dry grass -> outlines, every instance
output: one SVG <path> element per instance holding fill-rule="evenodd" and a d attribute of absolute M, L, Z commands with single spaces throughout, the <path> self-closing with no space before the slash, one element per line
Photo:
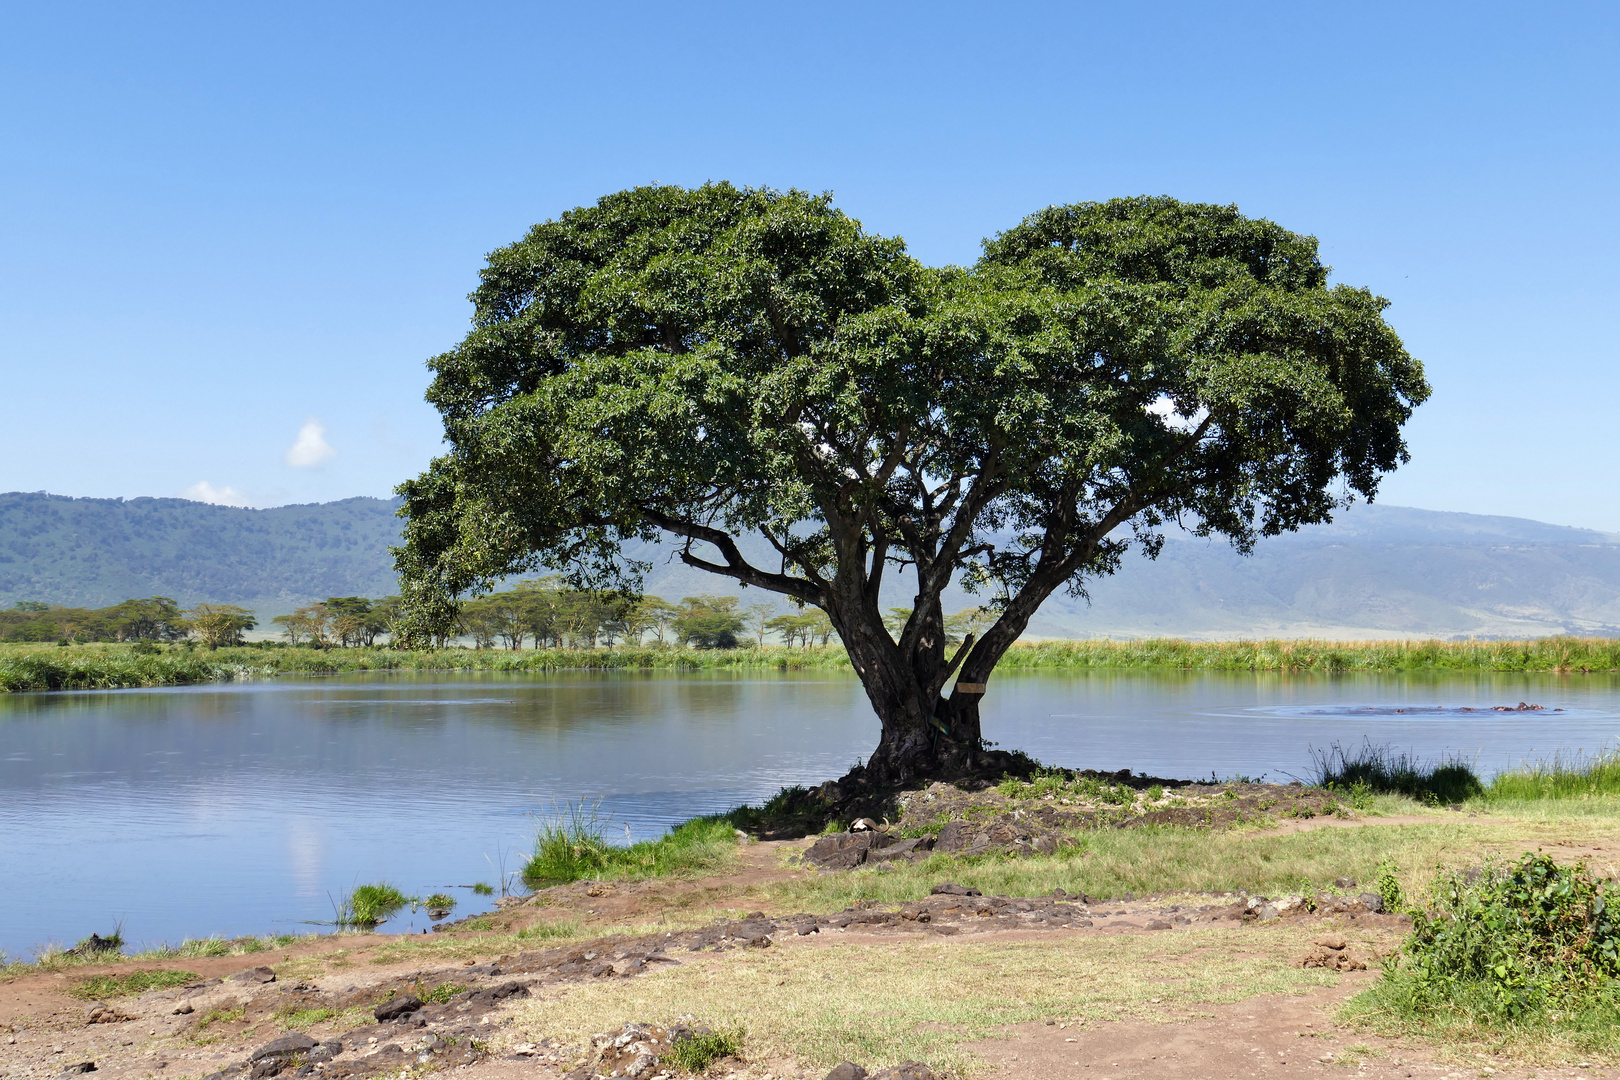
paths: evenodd
<path fill-rule="evenodd" d="M 1612 831 L 1593 818 L 1518 820 L 1495 814 L 1471 818 L 1453 813 L 1425 824 L 1369 824 L 1348 828 L 1327 827 L 1292 833 L 1275 830 L 1235 830 L 1215 833 L 1178 829 L 1102 830 L 1081 835 L 1082 849 L 1048 858 L 960 858 L 940 855 L 916 864 L 885 864 L 844 874 L 804 873 L 772 887 L 769 894 L 776 907 L 793 910 L 830 911 L 860 900 L 903 902 L 925 896 L 933 884 L 946 879 L 996 895 L 1027 896 L 1050 894 L 1054 888 L 1101 897 L 1179 892 L 1247 892 L 1271 895 L 1325 891 L 1342 875 L 1370 884 L 1384 858 L 1395 861 L 1403 888 L 1420 891 L 1436 865 L 1474 863 L 1493 853 L 1511 856 L 1534 846 L 1606 841 Z"/>
<path fill-rule="evenodd" d="M 1074 936 L 1054 941 L 1026 942 L 925 938 L 787 943 L 759 952 L 682 957 L 683 964 L 637 978 L 579 985 L 518 1008 L 514 1030 L 529 1038 L 556 1038 L 576 1045 L 628 1021 L 664 1021 L 688 1013 L 720 1028 L 745 1028 L 744 1057 L 756 1060 L 783 1056 L 820 1070 L 848 1057 L 871 1067 L 915 1058 L 969 1077 L 985 1070 L 962 1044 L 996 1034 L 1005 1025 L 1048 1019 L 1082 1025 L 1127 1018 L 1166 1022 L 1198 1012 L 1200 1006 L 1241 1000 L 1257 994 L 1289 994 L 1335 983 L 1339 976 L 1317 969 L 1300 969 L 1294 961 L 1309 934 L 1296 928 L 1199 929 L 1151 936 Z"/>

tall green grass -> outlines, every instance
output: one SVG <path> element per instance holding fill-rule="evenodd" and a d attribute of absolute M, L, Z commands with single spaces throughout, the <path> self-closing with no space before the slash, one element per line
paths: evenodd
<path fill-rule="evenodd" d="M 1387 745 L 1375 745 L 1369 740 L 1353 755 L 1336 742 L 1327 750 L 1311 750 L 1315 765 L 1314 783 L 1327 789 L 1350 793 L 1354 805 L 1363 793 L 1398 794 L 1430 804 L 1455 804 L 1483 795 L 1486 789 L 1470 765 L 1458 758 L 1433 762 L 1420 760 L 1408 752 L 1398 751 Z"/>
<path fill-rule="evenodd" d="M 542 888 L 587 879 L 628 880 L 717 871 L 736 860 L 737 832 L 729 820 L 721 817 L 700 817 L 681 824 L 662 837 L 620 847 L 607 841 L 604 823 L 593 804 L 571 804 L 539 823 L 533 854 L 521 873 L 523 882 L 531 888 Z"/>
<path fill-rule="evenodd" d="M 1610 749 L 1591 755 L 1577 753 L 1566 756 L 1561 754 L 1548 761 L 1532 763 L 1498 774 L 1485 793 L 1491 801 L 1530 800 L 1558 800 L 1620 795 L 1620 749 Z"/>
<path fill-rule="evenodd" d="M 72 689 L 107 689 L 227 681 L 292 673 L 322 674 L 369 671 L 457 671 L 536 672 L 567 670 L 850 670 L 848 658 L 840 645 L 804 648 L 771 647 L 724 650 L 653 648 L 499 650 L 491 649 L 396 650 L 388 648 L 319 649 L 271 644 L 205 651 L 169 646 L 152 654 L 127 645 L 87 644 L 67 646 L 0 644 L 0 691 L 15 692 Z M 1477 672 L 1620 672 L 1620 639 L 1554 637 L 1527 641 L 1458 642 L 1192 641 L 1165 638 L 1130 641 L 1051 641 L 1015 645 L 998 664 L 999 671 L 1102 669 L 1313 672 L 1440 671 Z"/>

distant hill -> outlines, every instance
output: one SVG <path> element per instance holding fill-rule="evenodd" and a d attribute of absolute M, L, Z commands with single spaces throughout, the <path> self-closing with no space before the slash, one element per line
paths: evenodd
<path fill-rule="evenodd" d="M 1253 557 L 1240 557 L 1224 544 L 1171 533 L 1157 562 L 1130 555 L 1117 576 L 1090 584 L 1091 603 L 1062 596 L 1050 599 L 1030 627 L 1030 636 L 1342 637 L 1535 636 L 1558 632 L 1620 637 L 1620 536 L 1525 520 L 1379 506 L 1357 506 L 1332 524 L 1260 542 Z M 365 499 L 255 510 L 168 499 L 106 500 L 14 493 L 0 495 L 0 607 L 27 599 L 74 606 L 103 606 L 133 597 L 168 595 L 187 605 L 202 601 L 235 603 L 255 609 L 263 620 L 329 594 L 383 596 L 397 591 L 388 548 L 398 542 L 397 500 Z M 739 593 L 736 587 L 675 561 L 670 546 L 652 546 L 632 553 L 653 562 L 647 591 L 673 600 L 698 593 Z M 906 574 L 890 574 L 884 604 L 909 605 Z M 946 601 L 950 611 L 977 602 L 954 589 Z M 748 601 L 774 598 L 746 589 Z"/>
<path fill-rule="evenodd" d="M 397 591 L 388 548 L 399 541 L 398 501 L 366 498 L 256 510 L 167 498 L 81 499 L 37 493 L 0 494 L 0 607 L 28 599 L 69 606 L 101 607 L 134 597 L 168 595 L 187 607 L 198 602 L 234 603 L 257 610 L 262 619 L 289 611 L 309 599 L 335 595 L 386 595 Z"/>

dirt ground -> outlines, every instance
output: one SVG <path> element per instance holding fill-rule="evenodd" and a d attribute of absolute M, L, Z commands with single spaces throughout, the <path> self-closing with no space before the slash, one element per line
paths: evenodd
<path fill-rule="evenodd" d="M 282 1075 L 344 1080 L 446 1071 L 466 1080 L 563 1080 L 593 1051 L 523 1027 L 524 1006 L 607 980 L 632 981 L 675 964 L 707 963 L 719 971 L 769 951 L 776 960 L 838 945 L 876 950 L 923 938 L 945 949 L 984 943 L 1086 944 L 1106 950 L 1136 938 L 1173 944 L 1176 935 L 1214 926 L 1245 933 L 1256 921 L 1241 897 L 1218 895 L 1105 902 L 1083 897 L 985 897 L 944 894 L 906 905 L 859 905 L 832 915 L 757 910 L 737 919 L 733 901 L 805 871 L 782 857 L 809 842 L 750 843 L 733 873 L 711 878 L 633 883 L 579 883 L 546 891 L 541 902 L 506 907 L 491 920 L 504 935 L 436 934 L 414 953 L 392 935 L 345 935 L 252 955 L 105 965 L 35 973 L 0 982 L 0 1079 L 44 1080 L 95 1072 L 112 1080 L 233 1079 Z M 1405 930 L 1401 917 L 1348 909 L 1277 919 L 1295 965 L 1314 952 L 1351 970 L 1327 971 L 1327 984 L 1309 990 L 1083 1024 L 1057 1020 L 1015 1024 L 964 1047 L 982 1063 L 978 1075 L 999 1080 L 1056 1078 L 1349 1076 L 1542 1078 L 1620 1076 L 1578 1061 L 1554 1067 L 1458 1067 L 1432 1046 L 1396 1043 L 1337 1026 L 1336 1007 L 1377 978 L 1377 956 L 1396 947 Z M 69 992 L 88 976 L 142 969 L 181 969 L 196 977 L 186 985 L 103 1002 L 87 1002 Z M 820 1080 L 828 1069 L 778 1057 L 759 1059 L 724 1059 L 712 1070 L 715 1076 Z M 565 944 L 537 938 L 515 951 L 510 932 L 562 914 L 581 927 Z M 312 1045 L 253 1063 L 249 1055 L 289 1032 L 306 1032 Z M 378 1006 L 439 990 L 438 997 L 399 1017 L 379 1020 Z M 1359 821 L 1325 817 L 1284 823 L 1287 829 L 1358 827 Z M 1615 857 L 1608 845 L 1593 842 L 1569 853 L 1596 860 Z M 1355 943 L 1337 950 L 1317 944 L 1347 931 Z M 665 1022 L 669 1017 L 625 1015 L 624 1022 Z"/>

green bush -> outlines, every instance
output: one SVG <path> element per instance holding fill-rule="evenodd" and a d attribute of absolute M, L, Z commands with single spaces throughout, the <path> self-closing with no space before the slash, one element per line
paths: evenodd
<path fill-rule="evenodd" d="M 1400 955 L 1387 967 L 1383 996 L 1386 1008 L 1417 1018 L 1435 1012 L 1470 1015 L 1477 1022 L 1529 1021 L 1611 1026 L 1620 1020 L 1620 887 L 1594 879 L 1584 865 L 1560 866 L 1544 854 L 1525 854 L 1514 864 L 1443 874 L 1434 885 L 1430 909 L 1414 913 L 1415 926 Z"/>

